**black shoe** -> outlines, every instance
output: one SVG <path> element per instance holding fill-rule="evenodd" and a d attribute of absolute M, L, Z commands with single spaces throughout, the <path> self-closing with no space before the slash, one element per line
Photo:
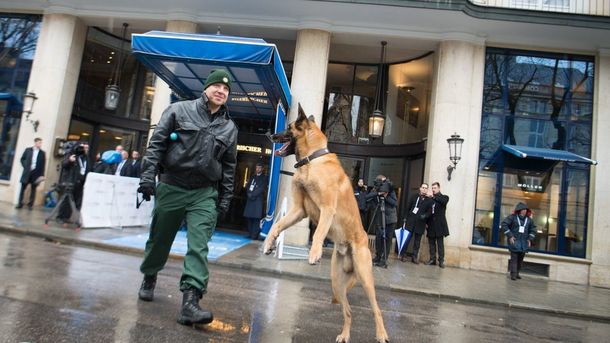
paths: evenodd
<path fill-rule="evenodd" d="M 154 296 L 154 291 L 156 283 L 157 277 L 156 273 L 155 275 L 145 275 L 143 280 L 138 294 L 139 298 L 140 299 L 144 301 L 152 301 Z"/>
<path fill-rule="evenodd" d="M 183 290 L 183 299 L 181 313 L 178 322 L 183 325 L 202 324 L 210 324 L 213 320 L 213 315 L 210 311 L 206 311 L 201 308 L 198 303 L 200 298 L 202 294 L 199 290 L 192 288 L 187 289 Z"/>
<path fill-rule="evenodd" d="M 424 264 L 428 265 L 436 265 L 436 260 L 432 259 L 429 260 L 429 261 Z"/>
<path fill-rule="evenodd" d="M 384 268 L 388 268 L 388 265 L 386 261 L 379 261 L 373 264 L 375 265 L 375 266 Z"/>
<path fill-rule="evenodd" d="M 517 273 L 515 277 L 517 278 L 515 279 L 522 279 L 518 273 Z"/>
<path fill-rule="evenodd" d="M 406 262 L 407 260 L 406 256 L 402 255 L 401 255 L 399 259 L 401 262 Z"/>
<path fill-rule="evenodd" d="M 441 268 L 445 268 L 444 261 L 439 261 L 439 267 Z"/>
<path fill-rule="evenodd" d="M 517 279 L 516 275 L 512 274 L 510 276 L 511 280 L 517 280 Z"/>
<path fill-rule="evenodd" d="M 29 205 L 28 206 L 28 210 L 30 210 L 30 212 L 33 208 L 33 206 Z"/>
<path fill-rule="evenodd" d="M 381 259 L 379 255 L 378 255 L 374 257 L 372 261 L 373 264 L 375 265 L 380 262 Z"/>
<path fill-rule="evenodd" d="M 14 208 L 19 209 L 23 208 L 23 204 L 17 204 L 19 205 L 15 205 L 17 206 Z"/>
<path fill-rule="evenodd" d="M 420 263 L 417 257 L 415 256 L 413 256 L 411 260 L 413 262 L 411 263 L 418 264 Z"/>

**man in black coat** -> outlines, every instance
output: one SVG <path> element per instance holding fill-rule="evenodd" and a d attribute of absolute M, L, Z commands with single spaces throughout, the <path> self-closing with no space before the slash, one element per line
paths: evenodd
<path fill-rule="evenodd" d="M 127 162 L 128 166 L 127 167 L 126 176 L 138 178 L 140 178 L 141 172 L 141 164 L 140 155 L 138 151 L 134 150 L 131 155 L 131 159 Z"/>
<path fill-rule="evenodd" d="M 243 214 L 246 219 L 250 238 L 254 240 L 258 239 L 260 232 L 260 221 L 263 216 L 263 204 L 266 194 L 266 190 L 268 182 L 267 176 L 263 174 L 263 164 L 259 162 L 256 164 L 255 175 L 252 176 L 246 186 L 246 195 L 247 199 Z"/>
<path fill-rule="evenodd" d="M 407 208 L 408 209 L 407 220 L 407 229 L 411 232 L 413 236 L 411 239 L 413 242 L 413 250 L 412 263 L 419 264 L 418 256 L 422 237 L 426 229 L 426 225 L 430 214 L 432 203 L 432 199 L 427 197 L 428 187 L 428 183 L 422 183 L 419 189 L 419 193 L 412 196 L 409 200 Z M 406 245 L 400 254 L 400 258 L 403 263 L 406 259 Z"/>
<path fill-rule="evenodd" d="M 23 208 L 23 199 L 25 190 L 29 184 L 30 186 L 30 197 L 27 206 L 31 210 L 35 200 L 36 188 L 43 179 L 46 162 L 46 157 L 45 152 L 41 149 L 42 143 L 42 138 L 34 138 L 34 146 L 26 148 L 20 160 L 21 163 L 24 169 L 21 176 L 20 183 L 21 181 L 21 186 L 18 203 L 16 207 L 18 209 Z"/>
<path fill-rule="evenodd" d="M 439 267 L 444 268 L 444 237 L 449 236 L 449 231 L 445 213 L 447 204 L 449 200 L 448 196 L 441 193 L 440 189 L 440 185 L 437 181 L 432 184 L 432 192 L 427 194 L 432 201 L 430 212 L 431 215 L 428 223 L 427 236 L 429 241 L 430 259 L 426 264 L 429 265 L 436 265 L 436 252 L 438 247 L 438 259 Z"/>
<path fill-rule="evenodd" d="M 72 191 L 76 208 L 80 210 L 82 203 L 83 192 L 86 175 L 90 172 L 92 167 L 88 157 L 89 147 L 88 143 L 84 142 L 80 142 L 75 145 L 74 149 L 65 156 L 62 166 L 62 182 L 72 185 Z"/>

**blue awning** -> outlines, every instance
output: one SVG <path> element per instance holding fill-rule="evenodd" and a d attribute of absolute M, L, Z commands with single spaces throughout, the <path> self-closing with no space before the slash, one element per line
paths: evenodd
<path fill-rule="evenodd" d="M 501 145 L 492 158 L 487 162 L 483 168 L 485 170 L 506 172 L 507 173 L 517 173 L 526 172 L 532 175 L 541 175 L 550 171 L 557 163 L 562 162 L 579 163 L 596 165 L 597 161 L 593 160 L 565 150 L 560 150 L 511 145 Z"/>
<path fill-rule="evenodd" d="M 193 99 L 200 96 L 207 76 L 212 69 L 221 67 L 228 70 L 234 81 L 231 88 L 231 95 L 227 104 L 232 116 L 271 119 L 275 117 L 278 101 L 282 102 L 285 108 L 290 108 L 291 96 L 288 81 L 276 46 L 261 39 L 213 35 L 174 33 L 159 31 L 151 31 L 146 34 L 132 34 L 132 51 L 136 58 L 158 75 L 162 79 L 169 84 L 173 91 L 181 97 L 187 99 Z"/>
<path fill-rule="evenodd" d="M 560 162 L 558 161 L 577 163 L 591 164 L 596 165 L 597 161 L 590 159 L 568 151 L 551 149 L 539 148 L 523 146 L 509 145 L 502 145 L 503 150 L 520 158 L 539 159 L 555 161 Z"/>

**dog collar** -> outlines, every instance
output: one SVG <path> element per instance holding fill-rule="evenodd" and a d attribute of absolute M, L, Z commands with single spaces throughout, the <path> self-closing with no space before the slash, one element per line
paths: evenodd
<path fill-rule="evenodd" d="M 293 167 L 298 168 L 309 163 L 310 161 L 314 159 L 330 153 L 330 152 L 327 148 L 323 148 L 323 149 L 318 150 L 303 159 L 299 160 Z"/>

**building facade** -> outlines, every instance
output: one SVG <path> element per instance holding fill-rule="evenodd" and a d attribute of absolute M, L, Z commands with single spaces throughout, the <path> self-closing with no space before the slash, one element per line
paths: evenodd
<path fill-rule="evenodd" d="M 479 0 L 423 1 L 227 1 L 212 5 L 190 0 L 169 4 L 159 1 L 133 1 L 120 7 L 89 1 L 54 1 L 20 0 L 0 3 L 1 18 L 24 18 L 34 23 L 35 51 L 17 60 L 20 67 L 0 70 L 6 99 L 20 102 L 25 91 L 37 94 L 33 112 L 19 114 L 19 108 L 0 98 L 3 114 L 0 181 L 0 199 L 15 202 L 21 170 L 19 155 L 37 136 L 44 139 L 43 149 L 55 153 L 60 139 L 89 141 L 94 154 L 121 144 L 129 150 L 145 150 L 148 132 L 171 100 L 171 89 L 130 55 L 129 34 L 158 30 L 257 37 L 278 45 L 291 85 L 293 104 L 288 120 L 294 117 L 297 102 L 320 124 L 329 139 L 329 148 L 337 153 L 346 172 L 355 183 L 360 177 L 370 184 L 377 174 L 387 175 L 393 183 L 400 201 L 399 216 L 405 217 L 406 200 L 423 182 L 440 182 L 442 192 L 450 196 L 447 214 L 451 235 L 446 239 L 446 265 L 495 272 L 506 272 L 508 253 L 498 223 L 522 200 L 534 210 L 538 236 L 527 260 L 532 271 L 554 280 L 610 287 L 610 219 L 605 208 L 610 181 L 602 176 L 610 169 L 606 134 L 610 122 L 610 3 L 606 0 L 534 0 L 526 2 Z M 273 119 L 254 116 L 239 118 L 240 146 L 233 218 L 239 218 L 243 187 L 256 161 L 268 159 L 269 144 L 263 134 L 273 127 Z M 447 139 L 455 132 L 465 139 L 460 160 L 448 181 L 449 157 Z M 104 105 L 104 88 L 119 76 L 121 96 L 116 110 L 107 110 Z M 368 118 L 376 108 L 385 114 L 383 137 L 373 138 L 368 133 Z M 308 230 L 305 221 L 292 230 L 289 241 L 306 245 Z M 60 156 L 50 157 L 46 168 L 48 181 L 56 179 Z M 28 89 L 4 82 L 25 68 Z M 541 156 L 516 157 L 509 152 L 511 148 L 534 148 Z M 282 174 L 280 197 L 290 197 L 290 177 Z M 583 159 L 578 161 L 544 154 L 574 154 Z M 381 59 L 381 41 L 387 41 L 386 57 Z M 283 163 L 287 172 L 295 162 L 290 160 Z M 239 219 L 225 225 L 239 227 Z"/>

